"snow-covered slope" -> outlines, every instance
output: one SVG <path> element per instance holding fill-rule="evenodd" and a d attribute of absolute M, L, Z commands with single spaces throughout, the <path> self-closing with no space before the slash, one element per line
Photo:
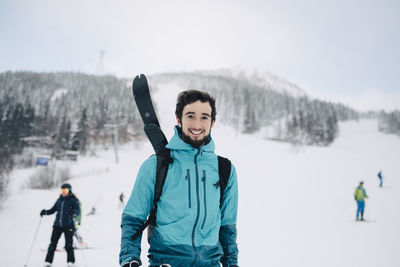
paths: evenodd
<path fill-rule="evenodd" d="M 302 97 L 307 95 L 305 91 L 296 85 L 274 74 L 268 72 L 250 71 L 238 68 L 236 69 L 221 69 L 209 71 L 203 71 L 199 73 L 211 75 L 217 75 L 229 78 L 233 78 L 243 80 L 248 80 L 251 84 L 281 93 L 289 95 L 293 97 Z"/>
<path fill-rule="evenodd" d="M 398 162 L 400 155 L 400 138 L 379 133 L 374 119 L 357 122 L 340 123 L 341 136 L 329 147 L 310 147 L 294 148 L 287 144 L 264 140 L 257 136 L 238 134 L 217 124 L 213 132 L 217 153 L 229 157 L 236 166 L 239 182 L 238 242 L 240 251 L 239 258 L 241 266 L 256 266 L 353 267 L 400 266 L 400 259 L 397 254 L 400 249 L 400 212 L 398 208 L 400 201 L 400 166 Z M 81 267 L 90 266 L 107 267 L 118 266 L 121 211 L 118 207 L 118 196 L 123 191 L 128 198 L 135 181 L 136 174 L 141 164 L 152 152 L 150 145 L 145 139 L 142 144 L 129 144 L 122 147 L 119 154 L 120 163 L 116 164 L 113 150 L 99 152 L 97 156 L 84 157 L 70 166 L 74 177 L 70 182 L 83 205 L 83 214 L 87 214 L 94 205 L 98 211 L 96 216 L 83 216 L 80 232 L 92 250 L 76 251 L 77 264 Z M 35 169 L 13 171 L 12 176 L 10 197 L 0 213 L 0 240 L 1 266 L 22 266 L 25 262 L 36 228 L 40 220 L 39 211 L 44 208 L 50 208 L 58 196 L 59 190 L 28 190 L 20 187 Z M 171 138 L 175 98 L 178 88 L 171 85 L 159 90 L 154 98 L 157 103 L 163 127 L 168 127 L 167 134 Z M 40 250 L 48 246 L 54 216 L 42 217 L 38 235 L 28 266 L 41 266 L 46 254 Z M 366 189 L 370 197 L 366 204 L 366 217 L 370 222 L 362 223 L 354 222 L 356 206 L 353 197 L 354 190 L 360 180 L 364 180 Z M 66 255 L 62 252 L 57 252 L 54 266 L 65 266 Z M 379 189 L 376 174 L 381 168 L 384 176 L 384 187 Z M 142 259 L 146 262 L 147 243 L 143 240 Z"/>

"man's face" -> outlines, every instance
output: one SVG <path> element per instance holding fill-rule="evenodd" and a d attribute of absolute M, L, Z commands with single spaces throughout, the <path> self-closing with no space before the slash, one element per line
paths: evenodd
<path fill-rule="evenodd" d="M 186 142 L 190 144 L 194 147 L 199 147 L 205 144 L 208 140 L 211 129 L 216 121 L 212 122 L 211 113 L 212 109 L 208 101 L 203 103 L 199 100 L 195 102 L 187 105 L 183 108 L 182 116 L 182 120 L 177 119 L 178 126 L 182 129 L 182 139 Z"/>
<path fill-rule="evenodd" d="M 65 197 L 69 194 L 69 189 L 67 188 L 61 188 L 61 194 L 64 198 Z"/>

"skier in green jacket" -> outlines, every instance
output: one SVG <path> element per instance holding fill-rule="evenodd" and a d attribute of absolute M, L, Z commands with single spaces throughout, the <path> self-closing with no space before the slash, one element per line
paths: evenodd
<path fill-rule="evenodd" d="M 357 203 L 357 207 L 356 220 L 357 222 L 359 220 L 359 216 L 361 213 L 361 217 L 360 220 L 363 221 L 364 221 L 364 216 L 365 202 L 365 198 L 369 198 L 368 197 L 365 190 L 363 186 L 364 182 L 362 181 L 361 181 L 355 191 L 354 196 Z"/>

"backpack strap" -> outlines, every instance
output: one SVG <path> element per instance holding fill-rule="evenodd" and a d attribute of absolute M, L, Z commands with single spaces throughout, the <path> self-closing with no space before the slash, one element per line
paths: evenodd
<path fill-rule="evenodd" d="M 231 171 L 231 161 L 228 159 L 221 156 L 218 156 L 218 162 L 219 176 L 219 180 L 218 184 L 220 188 L 220 207 L 222 207 L 222 204 L 225 191 L 227 184 L 228 184 Z"/>
<path fill-rule="evenodd" d="M 131 238 L 134 240 L 150 225 L 154 227 L 156 226 L 156 217 L 158 202 L 161 196 L 164 183 L 165 182 L 169 166 L 169 165 L 173 160 L 170 154 L 170 150 L 165 148 L 156 154 L 157 158 L 156 179 L 154 195 L 153 205 L 147 220 L 139 228 L 136 232 Z"/>

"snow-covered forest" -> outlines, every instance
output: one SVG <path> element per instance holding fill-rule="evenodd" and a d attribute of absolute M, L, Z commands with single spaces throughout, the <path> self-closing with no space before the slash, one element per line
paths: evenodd
<path fill-rule="evenodd" d="M 8 71 L 0 74 L 0 187 L 0 192 L 4 191 L 7 185 L 5 174 L 12 170 L 15 163 L 28 167 L 34 162 L 28 158 L 16 160 L 12 155 L 18 155 L 31 148 L 56 158 L 64 157 L 66 151 L 78 151 L 83 155 L 99 146 L 105 149 L 111 147 L 114 141 L 114 127 L 118 128 L 118 143 L 124 143 L 143 137 L 142 123 L 133 100 L 131 90 L 131 80 L 108 75 L 100 76 L 69 72 L 47 73 L 23 72 L 14 72 Z M 272 74 L 249 74 L 227 70 L 184 73 L 166 73 L 149 76 L 150 87 L 154 91 L 161 90 L 163 84 L 177 84 L 181 89 L 196 89 L 208 91 L 217 99 L 217 113 L 220 122 L 233 128 L 238 133 L 249 134 L 261 131 L 264 138 L 286 142 L 298 145 L 309 145 L 326 146 L 332 143 L 339 134 L 338 121 L 358 120 L 360 114 L 353 109 L 344 105 L 309 98 L 302 89 Z M 380 123 L 380 127 L 386 132 L 393 132 L 393 127 L 389 129 L 387 125 L 396 125 L 391 123 Z"/>
<path fill-rule="evenodd" d="M 221 75 L 209 73 L 185 73 L 173 74 L 169 73 L 154 76 L 155 83 L 179 83 L 185 88 L 200 88 L 211 93 L 217 100 L 219 117 L 223 123 L 233 127 L 242 133 L 253 133 L 263 129 L 267 131 L 266 138 L 304 145 L 329 145 L 338 135 L 338 121 L 355 120 L 359 118 L 358 112 L 346 106 L 308 98 L 306 94 L 297 87 L 281 79 L 265 79 L 272 76 L 253 77 L 239 74 Z"/>
<path fill-rule="evenodd" d="M 386 112 L 382 111 L 380 112 L 378 117 L 379 125 L 379 131 L 390 134 L 395 134 L 400 136 L 400 110 L 395 110 L 391 112 Z"/>

